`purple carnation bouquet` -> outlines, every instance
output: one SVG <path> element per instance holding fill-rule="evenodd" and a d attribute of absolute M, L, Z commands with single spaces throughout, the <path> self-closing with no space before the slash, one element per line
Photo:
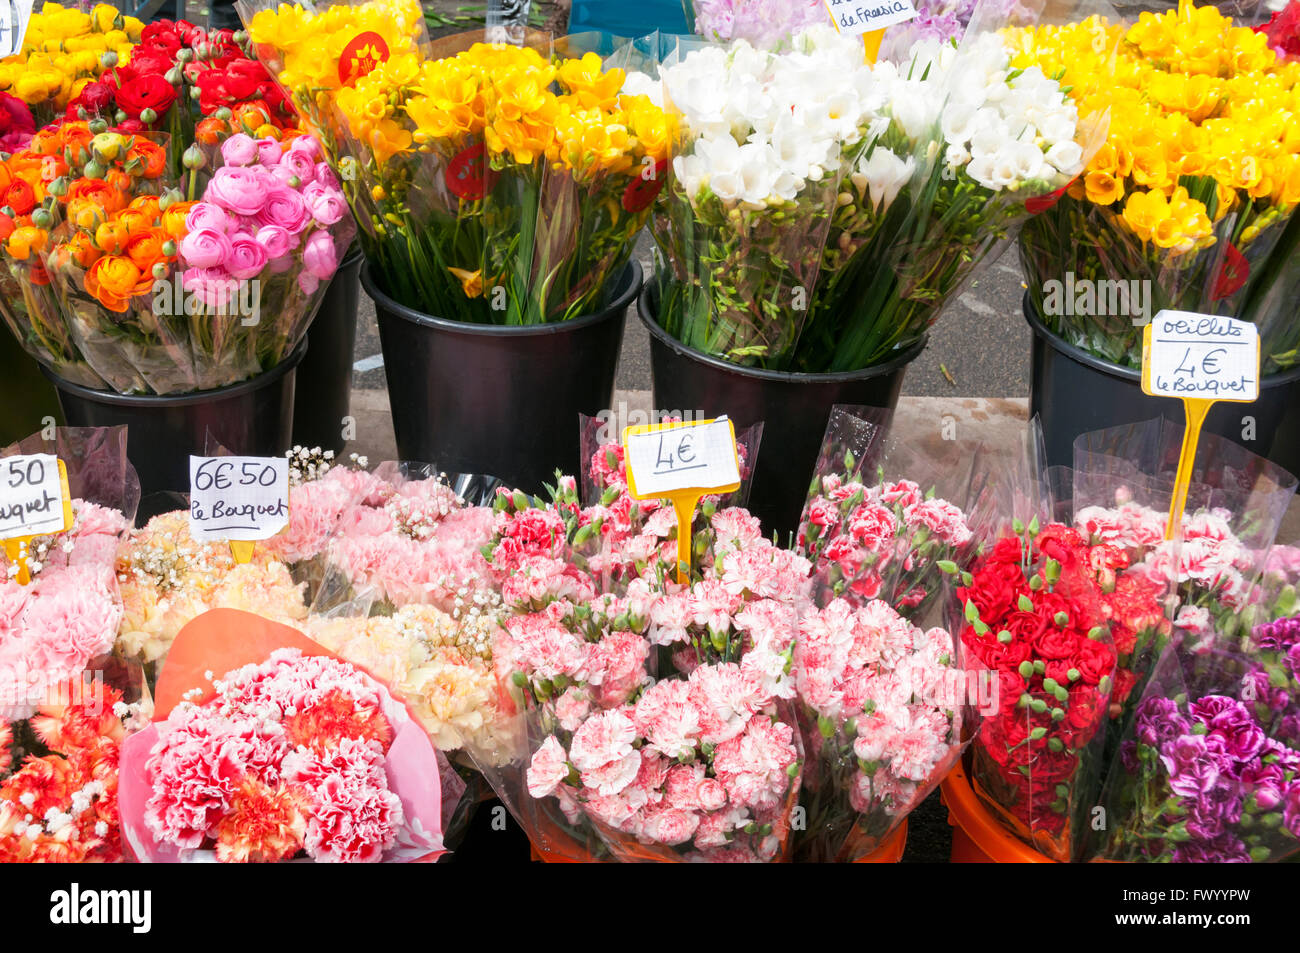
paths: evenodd
<path fill-rule="evenodd" d="M 1197 654 L 1170 647 L 1156 668 L 1136 712 L 1130 737 L 1123 742 L 1102 813 L 1100 854 L 1108 860 L 1158 862 L 1276 862 L 1300 853 L 1300 615 L 1258 625 L 1241 640 L 1221 640 L 1211 652 Z"/>

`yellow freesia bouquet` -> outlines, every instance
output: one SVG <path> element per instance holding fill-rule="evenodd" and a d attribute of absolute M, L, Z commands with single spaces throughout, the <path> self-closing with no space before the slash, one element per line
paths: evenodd
<path fill-rule="evenodd" d="M 1264 34 L 1236 24 L 1213 9 L 1182 0 L 1176 12 L 1145 14 L 1128 27 L 1094 17 L 1068 26 L 1015 30 L 1010 40 L 1018 52 L 1014 65 L 1061 73 L 1080 109 L 1110 108 L 1110 136 L 1058 203 L 1026 223 L 1019 242 L 1030 294 L 1044 323 L 1066 341 L 1123 366 L 1141 366 L 1142 324 L 1162 308 L 1229 315 L 1256 322 L 1262 337 L 1263 371 L 1270 374 L 1300 364 L 1300 326 L 1294 303 L 1300 291 L 1300 217 L 1293 214 L 1300 197 L 1300 64 L 1279 61 Z M 1142 299 L 1141 314 L 1130 303 Z"/>
<path fill-rule="evenodd" d="M 89 13 L 55 3 L 47 3 L 29 20 L 21 52 L 0 61 L 0 90 L 18 97 L 30 107 L 39 127 L 53 121 L 84 86 L 100 76 L 113 63 L 112 53 L 122 62 L 126 62 L 131 46 L 139 41 L 144 24 L 139 20 L 122 14 L 110 4 L 98 4 Z"/>
<path fill-rule="evenodd" d="M 338 137 L 325 148 L 349 194 L 370 264 L 387 293 L 406 306 L 456 321 L 523 326 L 565 320 L 597 310 L 606 302 L 611 281 L 623 268 L 665 177 L 670 129 L 664 112 L 647 97 L 623 94 L 626 73 L 593 52 L 565 55 L 579 44 L 562 40 L 521 47 L 452 40 L 461 47 L 435 58 L 415 30 L 384 34 L 382 11 L 392 11 L 392 23 L 420 11 L 410 0 L 372 0 L 354 7 L 331 7 L 318 13 L 286 4 L 245 15 L 254 47 L 278 76 L 295 103 L 311 103 L 320 135 Z"/>

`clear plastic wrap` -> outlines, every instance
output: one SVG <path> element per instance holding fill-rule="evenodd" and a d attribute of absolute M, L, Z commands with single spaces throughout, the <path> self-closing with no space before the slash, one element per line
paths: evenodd
<path fill-rule="evenodd" d="M 622 63 L 634 58 L 617 48 L 607 57 L 589 34 L 555 40 L 529 30 L 516 46 L 491 42 L 495 31 L 461 34 L 429 44 L 402 36 L 352 71 L 345 53 L 371 17 L 382 17 L 391 0 L 370 0 L 350 8 L 337 6 L 319 13 L 281 6 L 279 10 L 242 8 L 259 53 L 297 103 L 311 98 L 334 142 L 321 144 L 348 192 L 368 256 L 386 292 L 406 306 L 449 319 L 488 324 L 530 325 L 588 315 L 606 303 L 610 283 L 624 266 L 662 182 L 667 152 L 667 126 L 662 112 L 646 98 L 624 94 Z M 347 77 L 316 85 L 309 77 L 332 70 Z M 393 104 L 380 117 L 370 106 L 381 98 Z M 289 32 L 293 26 L 318 39 L 304 42 Z"/>
<path fill-rule="evenodd" d="M 19 561 L 11 561 L 8 552 L 0 553 L 0 594 L 6 638 L 0 642 L 0 723 L 27 717 L 35 708 L 47 702 L 54 688 L 79 677 L 95 657 L 110 651 L 124 612 L 114 565 L 120 545 L 128 533 L 140 494 L 138 480 L 126 457 L 126 429 L 58 428 L 50 440 L 40 433 L 0 451 L 0 460 L 16 454 L 56 454 L 66 467 L 74 521 L 67 531 L 30 538 Z M 29 581 L 21 582 L 23 568 Z"/>
<path fill-rule="evenodd" d="M 1137 708 L 1133 729 L 1125 737 L 1102 802 L 1105 820 L 1093 840 L 1096 857 L 1109 861 L 1202 863 L 1284 861 L 1300 851 L 1300 813 L 1296 805 L 1294 777 L 1300 766 L 1300 632 L 1293 622 L 1257 636 L 1252 642 L 1230 644 L 1225 640 L 1207 654 L 1168 648 L 1157 665 Z"/>
<path fill-rule="evenodd" d="M 801 797 L 802 821 L 795 832 L 795 860 L 813 862 L 853 862 L 876 850 L 957 763 L 965 746 L 974 735 L 979 697 L 971 692 L 960 659 L 960 647 L 944 628 L 921 630 L 879 600 L 857 603 L 837 597 L 803 618 L 792 661 L 799 692 L 800 721 L 807 757 Z"/>
<path fill-rule="evenodd" d="M 1103 591 L 1092 564 L 1093 552 L 1084 536 L 1052 518 L 1062 510 L 1051 494 L 1052 485 L 1062 486 L 1059 473 L 1053 480 L 1042 466 L 1041 434 L 1034 421 L 1028 430 L 1023 453 L 989 474 L 977 474 L 977 489 L 967 513 L 984 549 L 949 603 L 950 628 L 961 633 L 962 659 L 971 679 L 985 679 L 993 691 L 989 713 L 982 721 L 971 748 L 968 774 L 983 805 L 1012 832 L 1044 855 L 1062 861 L 1076 858 L 1089 826 L 1088 810 L 1096 805 L 1117 656 Z"/>
<path fill-rule="evenodd" d="M 890 413 L 876 408 L 836 405 L 831 412 L 796 541 L 800 552 L 814 562 L 814 593 L 820 605 L 837 596 L 856 604 L 880 598 L 909 620 L 925 619 L 941 595 L 945 568 L 949 574 L 966 568 L 979 545 L 958 503 L 966 501 L 980 448 L 970 441 L 944 441 L 924 446 L 889 436 Z"/>
<path fill-rule="evenodd" d="M 1182 0 L 1175 10 L 1144 14 L 1130 26 L 1110 17 L 1024 35 L 1021 55 L 1049 72 L 1061 70 L 1080 109 L 1105 104 L 1113 116 L 1108 138 L 1061 200 L 1026 224 L 1020 235 L 1020 251 L 1031 303 L 1046 326 L 1071 344 L 1124 367 L 1141 367 L 1142 327 L 1162 309 L 1229 315 L 1257 324 L 1261 335 L 1262 373 L 1271 374 L 1296 366 L 1300 333 L 1293 318 L 1294 293 L 1300 285 L 1300 224 L 1292 213 L 1300 196 L 1294 171 L 1300 146 L 1280 131 L 1281 104 L 1293 98 L 1297 79 L 1250 27 L 1226 19 L 1227 11 Z M 1097 49 L 1117 48 L 1117 59 L 1097 56 Z"/>

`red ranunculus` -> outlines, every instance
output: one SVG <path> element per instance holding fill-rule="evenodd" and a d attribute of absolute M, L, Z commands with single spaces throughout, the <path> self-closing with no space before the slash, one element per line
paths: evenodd
<path fill-rule="evenodd" d="M 163 50 L 146 47 L 137 47 L 132 53 L 129 65 L 135 77 L 154 75 L 161 77 L 174 66 L 174 55 Z"/>
<path fill-rule="evenodd" d="M 249 100 L 260 98 L 264 86 L 271 86 L 271 80 L 264 67 L 258 62 L 245 59 L 231 61 L 224 69 L 213 69 L 202 72 L 197 77 L 196 83 L 200 91 L 200 109 L 206 115 L 223 106 L 229 106 Z"/>
<path fill-rule="evenodd" d="M 161 118 L 176 100 L 175 88 L 162 77 L 157 75 L 142 75 L 128 82 L 118 91 L 117 100 L 119 108 L 127 113 L 128 117 L 138 119 L 143 109 L 152 109 Z"/>
<path fill-rule="evenodd" d="M 146 25 L 142 30 L 140 43 L 141 47 L 154 49 L 163 51 L 173 57 L 183 44 L 181 33 L 177 30 L 177 24 L 171 21 L 161 20 Z"/>

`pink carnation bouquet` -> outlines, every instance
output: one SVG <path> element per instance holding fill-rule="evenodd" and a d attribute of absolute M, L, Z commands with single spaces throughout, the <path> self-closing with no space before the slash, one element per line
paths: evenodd
<path fill-rule="evenodd" d="M 801 801 L 807 819 L 795 837 L 795 858 L 812 862 L 853 862 L 877 849 L 955 765 L 963 749 L 962 712 L 971 698 L 952 636 L 943 628 L 919 629 L 881 599 L 859 604 L 837 599 L 801 620 L 793 660 L 808 758 Z"/>
<path fill-rule="evenodd" d="M 428 737 L 382 685 L 360 670 L 320 649 L 290 629 L 248 614 L 218 610 L 195 621 L 179 637 L 159 685 L 156 722 L 123 744 L 119 799 L 125 848 L 138 860 L 156 862 L 215 859 L 220 862 L 275 862 L 299 859 L 321 862 L 434 861 L 443 851 L 440 764 Z M 220 676 L 197 672 L 198 665 L 211 664 L 221 669 L 243 658 L 244 662 Z"/>
<path fill-rule="evenodd" d="M 797 534 L 797 549 L 814 563 L 818 603 L 842 597 L 859 605 L 879 597 L 908 619 L 923 619 L 940 596 L 944 575 L 966 568 L 977 554 L 978 542 L 961 507 L 939 496 L 934 481 L 925 486 L 908 478 L 886 479 L 886 472 L 915 474 L 945 470 L 952 491 L 965 492 L 961 479 L 969 472 L 971 452 L 963 462 L 945 461 L 939 465 L 909 448 L 888 445 L 886 421 L 872 419 L 880 413 L 849 406 L 836 406 L 832 411 Z M 955 447 L 948 450 L 954 455 L 967 448 Z"/>
<path fill-rule="evenodd" d="M 485 552 L 502 580 L 503 631 L 494 651 L 497 669 L 520 694 L 526 740 L 513 765 L 487 774 L 541 851 L 583 859 L 610 858 L 622 861 L 767 861 L 785 858 L 803 757 L 790 701 L 795 689 L 788 670 L 810 568 L 807 560 L 764 539 L 756 520 L 743 510 L 706 501 L 690 529 L 697 567 L 685 584 L 674 581 L 677 524 L 672 508 L 628 497 L 618 454 L 604 447 L 592 463 L 607 469 L 600 503 L 583 509 L 574 479 L 561 477 L 549 503 L 502 491 L 497 500 L 497 535 Z"/>

